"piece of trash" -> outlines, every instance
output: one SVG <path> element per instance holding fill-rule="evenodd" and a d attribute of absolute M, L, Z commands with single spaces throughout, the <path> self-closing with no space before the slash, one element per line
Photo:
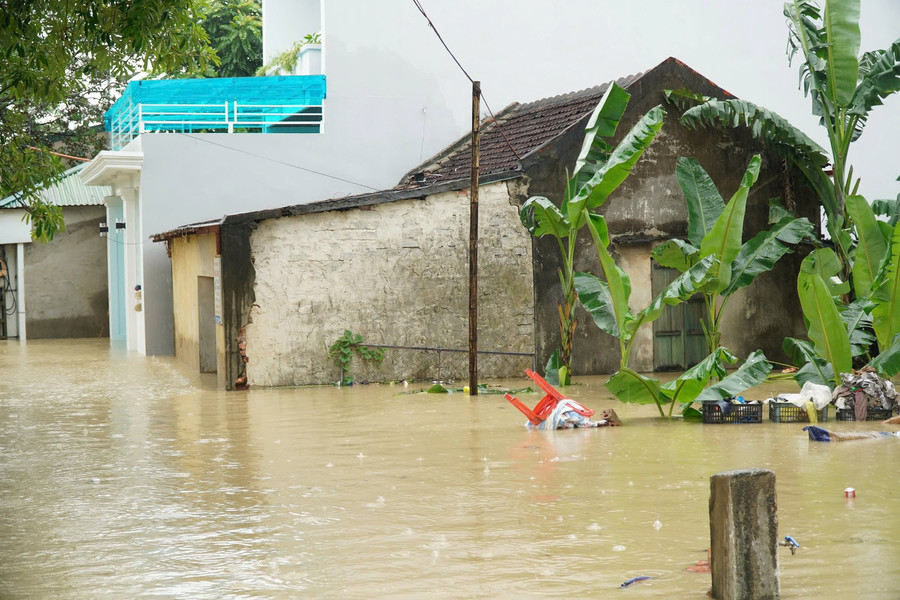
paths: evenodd
<path fill-rule="evenodd" d="M 629 586 L 635 583 L 647 580 L 652 579 L 652 576 L 637 576 L 626 581 L 620 585 L 620 588 L 624 588 Z"/>
<path fill-rule="evenodd" d="M 856 492 L 854 488 L 850 487 L 849 487 L 844 490 L 845 496 L 845 497 L 850 498 L 855 498 L 856 496 Z"/>
<path fill-rule="evenodd" d="M 856 421 L 865 421 L 870 411 L 879 411 L 889 417 L 900 399 L 892 382 L 879 376 L 874 368 L 867 366 L 851 373 L 841 373 L 841 384 L 832 393 L 832 402 L 837 410 L 851 409 Z"/>
<path fill-rule="evenodd" d="M 694 565 L 685 568 L 685 570 L 690 572 L 707 573 L 711 572 L 710 561 L 710 551 L 709 547 L 706 551 L 707 557 L 706 559 L 697 560 Z"/>
<path fill-rule="evenodd" d="M 602 419 L 595 421 L 590 418 L 594 415 L 594 411 L 569 398 L 565 397 L 538 374 L 527 368 L 525 372 L 546 395 L 531 409 L 526 406 L 517 398 L 509 393 L 505 394 L 505 399 L 529 419 L 525 426 L 543 430 L 582 428 L 622 425 L 612 408 L 602 412 Z"/>
<path fill-rule="evenodd" d="M 656 531 L 657 529 L 657 531 L 661 529 L 663 525 L 661 521 L 658 519 L 653 522 L 653 526 Z"/>
<path fill-rule="evenodd" d="M 836 442 L 862 440 L 880 439 L 886 437 L 900 437 L 897 432 L 879 432 L 857 431 L 838 432 L 832 431 L 816 426 L 807 426 L 802 429 L 807 432 L 811 441 L 828 442 Z"/>
<path fill-rule="evenodd" d="M 792 555 L 794 555 L 797 548 L 801 546 L 790 536 L 785 536 L 784 540 L 779 542 L 777 545 L 787 547 L 790 549 Z"/>

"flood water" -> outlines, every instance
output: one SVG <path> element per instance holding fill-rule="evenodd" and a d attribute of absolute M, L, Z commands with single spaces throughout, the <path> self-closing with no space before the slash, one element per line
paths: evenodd
<path fill-rule="evenodd" d="M 794 424 L 708 425 L 661 421 L 655 408 L 626 405 L 610 398 L 599 378 L 580 378 L 566 392 L 595 410 L 612 406 L 625 423 L 619 428 L 541 432 L 524 429 L 524 418 L 499 395 L 401 394 L 427 385 L 382 385 L 217 392 L 213 377 L 191 375 L 170 358 L 146 358 L 110 349 L 107 340 L 0 343 L 0 598 L 120 599 L 335 598 L 705 598 L 711 575 L 684 570 L 707 555 L 709 476 L 726 469 L 761 467 L 776 471 L 779 534 L 792 536 L 802 545 L 795 555 L 780 550 L 782 598 L 900 599 L 899 439 L 815 444 Z M 753 398 L 796 389 L 795 385 L 773 385 L 744 395 Z M 876 423 L 828 423 L 834 430 L 890 428 Z M 654 578 L 619 590 L 620 583 L 642 574 Z M 520 389 L 530 382 L 524 379 L 490 383 Z M 529 406 L 540 399 L 535 392 L 518 395 Z M 848 485 L 857 489 L 856 499 L 844 498 Z"/>

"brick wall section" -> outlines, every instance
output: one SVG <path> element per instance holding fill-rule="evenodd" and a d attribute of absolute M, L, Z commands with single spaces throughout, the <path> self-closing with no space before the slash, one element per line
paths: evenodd
<path fill-rule="evenodd" d="M 327 355 L 327 348 L 347 329 L 362 335 L 367 343 L 464 349 L 468 347 L 468 271 L 469 193 L 452 191 L 417 199 L 382 203 L 368 207 L 262 220 L 250 237 L 255 273 L 255 304 L 246 330 L 249 384 L 275 386 L 337 382 L 338 369 Z M 479 194 L 479 350 L 531 353 L 534 347 L 531 238 L 520 222 L 506 181 L 481 186 Z M 410 362 L 397 360 L 389 349 L 382 367 L 365 370 L 365 376 L 377 382 L 413 378 Z M 518 372 L 479 372 L 480 378 L 516 376 L 522 373 Z"/>

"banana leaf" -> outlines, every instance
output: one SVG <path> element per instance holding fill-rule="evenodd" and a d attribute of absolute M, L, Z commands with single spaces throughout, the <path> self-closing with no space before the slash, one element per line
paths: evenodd
<path fill-rule="evenodd" d="M 875 305 L 869 298 L 859 298 L 846 307 L 840 314 L 849 335 L 851 350 L 851 355 L 854 357 L 866 355 L 878 340 L 872 331 L 872 319 L 871 312 Z"/>
<path fill-rule="evenodd" d="M 848 107 L 856 89 L 859 72 L 858 56 L 860 45 L 859 17 L 860 13 L 860 0 L 826 0 L 824 12 L 824 25 L 828 43 L 825 49 L 826 55 L 826 87 L 823 91 L 828 95 L 833 107 Z"/>
<path fill-rule="evenodd" d="M 885 238 L 870 205 L 862 196 L 853 195 L 846 197 L 846 208 L 855 226 L 858 242 L 852 268 L 853 288 L 858 298 L 868 296 L 888 248 L 888 242 Z"/>
<path fill-rule="evenodd" d="M 575 190 L 575 196 L 567 199 L 566 208 L 570 221 L 576 222 L 583 209 L 593 210 L 602 205 L 610 195 L 627 177 L 636 163 L 652 142 L 662 126 L 665 113 L 661 106 L 656 106 L 643 116 L 625 136 L 609 155 L 597 163 L 597 168 L 585 182 Z"/>
<path fill-rule="evenodd" d="M 782 347 L 786 354 L 790 357 L 793 364 L 801 367 L 794 375 L 795 381 L 801 386 L 808 381 L 821 385 L 828 385 L 833 388 L 833 371 L 823 358 L 817 355 L 813 345 L 806 341 L 788 337 L 784 339 Z"/>
<path fill-rule="evenodd" d="M 803 313 L 807 323 L 808 335 L 814 346 L 817 354 L 821 356 L 832 366 L 835 385 L 840 385 L 840 374 L 851 370 L 852 362 L 849 337 L 831 293 L 820 275 L 816 272 L 813 253 L 803 261 L 798 279 L 798 293 Z"/>
<path fill-rule="evenodd" d="M 631 96 L 626 90 L 614 82 L 611 82 L 602 98 L 595 108 L 585 128 L 585 135 L 582 147 L 576 162 L 572 179 L 575 193 L 584 187 L 599 167 L 605 163 L 612 149 L 604 139 L 614 136 L 620 120 L 626 109 Z"/>
<path fill-rule="evenodd" d="M 747 199 L 750 189 L 757 180 L 761 163 L 760 155 L 755 155 L 751 160 L 746 170 L 739 187 L 702 241 L 700 247 L 700 257 L 714 255 L 719 261 L 719 265 L 712 273 L 717 282 L 715 291 L 723 291 L 731 281 L 731 266 L 739 251 L 742 244 L 743 225 Z"/>
<path fill-rule="evenodd" d="M 865 53 L 860 59 L 860 80 L 850 104 L 848 112 L 858 118 L 857 137 L 861 132 L 869 113 L 874 106 L 881 105 L 884 98 L 900 90 L 900 38 L 888 48 Z"/>
<path fill-rule="evenodd" d="M 837 300 L 850 291 L 850 286 L 848 282 L 841 281 L 838 276 L 841 272 L 841 263 L 834 251 L 829 248 L 820 248 L 810 253 L 803 263 L 808 268 L 812 268 L 814 272 L 820 276 L 828 288 L 830 294 Z"/>
<path fill-rule="evenodd" d="M 723 347 L 719 347 L 696 365 L 687 370 L 675 380 L 669 382 L 662 386 L 663 394 L 674 401 L 682 402 L 684 407 L 689 406 L 705 387 L 711 377 L 722 378 L 727 374 L 725 365 L 734 363 L 738 359 L 729 350 Z M 687 386 L 683 384 L 693 382 Z"/>
<path fill-rule="evenodd" d="M 695 246 L 700 244 L 712 227 L 725 208 L 725 204 L 715 184 L 696 159 L 683 157 L 678 157 L 676 167 L 676 174 L 677 180 L 683 192 L 687 203 L 689 216 L 688 223 L 688 240 Z"/>
<path fill-rule="evenodd" d="M 785 216 L 771 229 L 761 232 L 746 243 L 742 245 L 732 265 L 731 282 L 722 292 L 722 296 L 729 296 L 737 290 L 750 284 L 760 273 L 771 270 L 779 259 L 793 250 L 784 244 L 796 244 L 806 237 L 812 234 L 813 226 L 806 218 L 797 219 L 792 216 Z"/>
<path fill-rule="evenodd" d="M 564 239 L 569 233 L 569 222 L 565 215 L 547 197 L 536 196 L 530 198 L 524 203 L 520 212 L 520 220 L 531 234 L 538 237 L 549 234 L 558 239 Z"/>
<path fill-rule="evenodd" d="M 896 199 L 882 199 L 873 201 L 872 205 L 872 209 L 875 214 L 880 216 L 884 216 L 888 218 L 887 224 L 892 229 L 900 219 L 900 193 Z"/>
<path fill-rule="evenodd" d="M 689 128 L 724 126 L 736 128 L 742 126 L 746 127 L 754 138 L 777 152 L 802 172 L 820 199 L 826 212 L 829 228 L 834 239 L 842 224 L 842 211 L 836 201 L 833 183 L 822 169 L 830 162 L 829 153 L 804 133 L 778 114 L 765 108 L 743 100 L 711 100 L 687 110 L 681 117 L 682 124 Z"/>
<path fill-rule="evenodd" d="M 660 385 L 658 380 L 640 374 L 624 366 L 609 378 L 606 384 L 607 389 L 622 402 L 640 404 L 656 403 L 662 416 L 664 416 L 661 406 L 661 400 Z"/>
<path fill-rule="evenodd" d="M 873 367 L 882 377 L 890 378 L 900 372 L 900 334 L 896 334 L 893 338 L 889 347 L 882 351 L 876 358 L 869 362 L 869 366 Z"/>
<path fill-rule="evenodd" d="M 607 285 L 612 312 L 614 317 L 617 331 L 624 334 L 626 320 L 632 318 L 628 304 L 631 291 L 630 278 L 615 262 L 607 250 L 608 241 L 603 239 L 601 231 L 605 230 L 605 220 L 601 218 L 587 218 L 588 228 L 593 239 Z M 624 354 L 625 339 L 624 335 L 614 334 L 619 339 L 623 362 L 628 359 Z M 602 229 L 598 229 L 597 222 L 604 224 Z"/>
<path fill-rule="evenodd" d="M 757 350 L 749 356 L 739 368 L 732 373 L 706 389 L 696 397 L 695 401 L 717 400 L 732 396 L 763 383 L 771 370 L 772 366 L 761 350 Z"/>
<path fill-rule="evenodd" d="M 624 334 L 624 329 L 620 329 L 618 323 L 614 306 L 614 301 L 607 282 L 592 274 L 577 271 L 574 275 L 574 284 L 581 305 L 591 316 L 598 327 L 603 331 L 614 337 L 620 337 L 620 330 Z"/>
<path fill-rule="evenodd" d="M 651 256 L 663 267 L 674 268 L 683 273 L 695 265 L 700 258 L 700 250 L 689 243 L 679 239 L 673 238 L 655 247 L 651 252 Z"/>
<path fill-rule="evenodd" d="M 872 299 L 876 304 L 872 311 L 873 325 L 880 349 L 887 349 L 895 335 L 900 332 L 900 224 L 895 226 L 889 254 L 886 257 L 886 263 L 879 275 L 878 280 L 874 285 L 875 289 L 871 295 Z"/>
<path fill-rule="evenodd" d="M 568 384 L 568 382 L 565 377 L 565 373 L 563 373 L 564 376 L 561 381 L 560 374 L 560 369 L 565 368 L 560 361 L 560 350 L 558 347 L 550 357 L 545 367 L 545 372 L 544 377 L 546 381 L 552 385 L 559 386 L 564 386 Z"/>

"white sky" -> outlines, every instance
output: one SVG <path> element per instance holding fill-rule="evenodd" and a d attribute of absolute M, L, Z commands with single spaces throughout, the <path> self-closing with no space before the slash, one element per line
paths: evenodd
<path fill-rule="evenodd" d="M 788 32 L 780 0 L 420 0 L 449 47 L 474 79 L 481 81 L 484 97 L 495 112 L 513 101 L 524 102 L 590 87 L 619 77 L 651 68 L 672 55 L 731 93 L 781 114 L 827 149 L 827 138 L 810 111 L 810 102 L 798 87 L 798 61 L 789 67 L 786 54 Z M 862 136 L 850 149 L 855 175 L 863 178 L 859 191 L 870 200 L 896 197 L 900 188 L 900 93 L 893 94 L 883 106 L 875 107 Z M 861 51 L 885 48 L 900 36 L 900 0 L 861 0 Z M 460 94 L 466 94 L 471 85 L 459 74 Z M 420 16 L 420 26 L 428 28 L 425 19 Z"/>

